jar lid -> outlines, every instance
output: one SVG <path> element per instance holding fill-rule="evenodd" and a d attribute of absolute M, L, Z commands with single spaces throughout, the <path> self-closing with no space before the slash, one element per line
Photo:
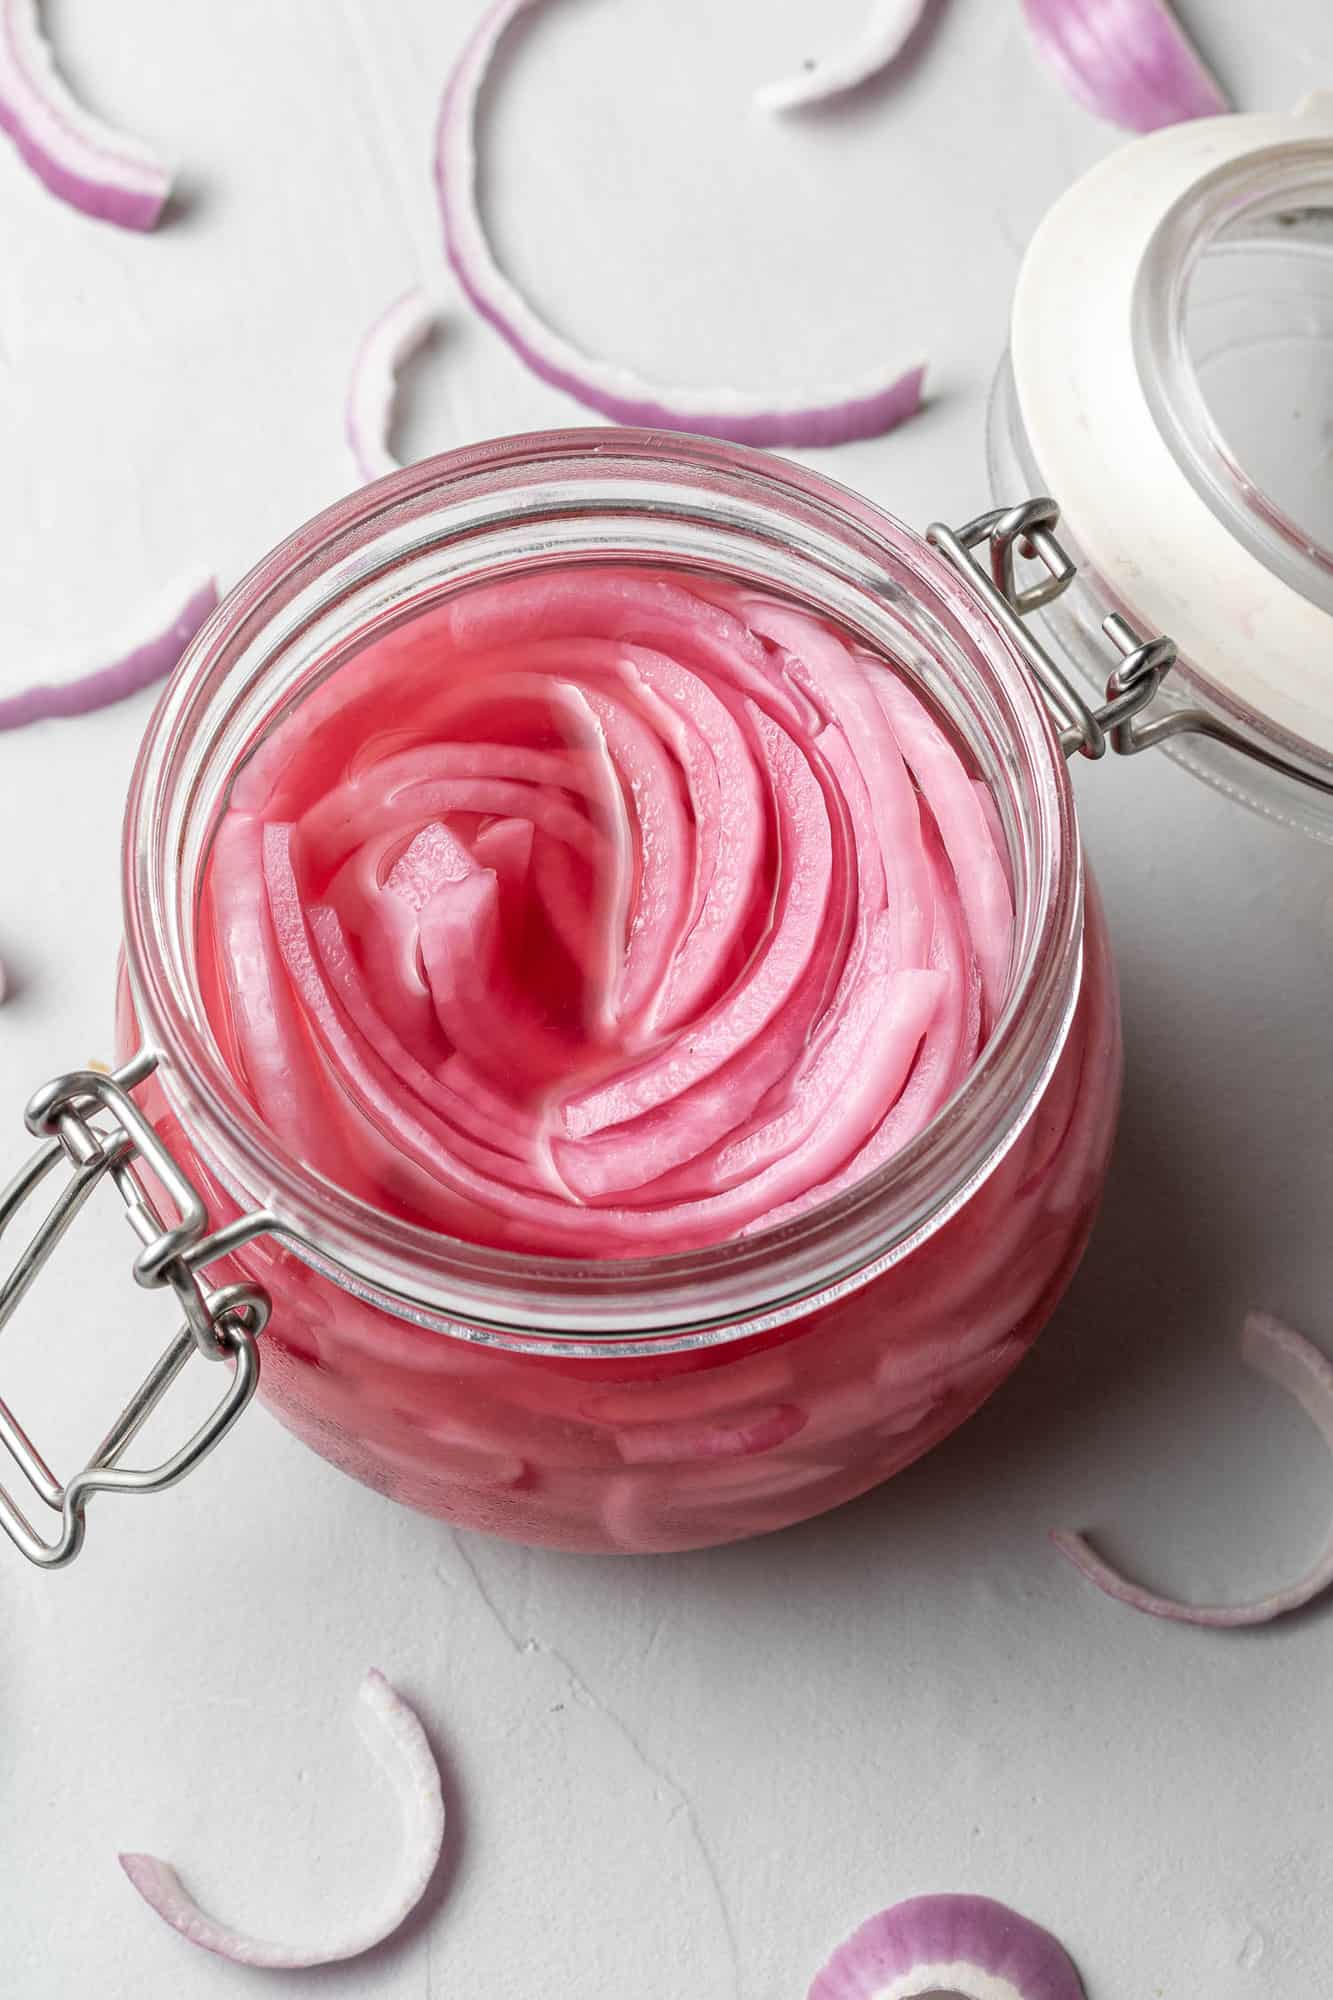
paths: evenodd
<path fill-rule="evenodd" d="M 1070 189 L 1040 224 L 1021 269 L 1012 313 L 1010 393 L 1039 481 L 1060 503 L 1064 533 L 1112 603 L 1144 627 L 1173 637 L 1194 698 L 1327 778 L 1333 774 L 1333 304 L 1333 93 L 1322 93 L 1287 115 L 1235 115 L 1172 126 L 1116 151 Z"/>

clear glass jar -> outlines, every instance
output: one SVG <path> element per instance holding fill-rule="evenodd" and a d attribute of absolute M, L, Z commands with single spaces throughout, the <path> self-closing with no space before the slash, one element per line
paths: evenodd
<path fill-rule="evenodd" d="M 668 1550 L 708 1545 L 780 1527 L 839 1503 L 889 1477 L 963 1421 L 1019 1361 L 1070 1280 L 1097 1208 L 1112 1139 L 1121 1073 L 1117 1005 L 1102 916 L 1085 878 L 1064 756 L 1045 706 L 1011 642 L 945 560 L 920 537 L 832 482 L 762 454 L 656 433 L 591 430 L 507 439 L 430 461 L 347 499 L 302 529 L 237 587 L 179 669 L 150 726 L 134 778 L 126 823 L 126 941 L 119 1016 L 121 1059 L 145 1043 L 159 1062 L 135 1098 L 204 1197 L 213 1226 L 262 1209 L 266 1227 L 208 1274 L 257 1282 L 272 1298 L 260 1391 L 285 1424 L 322 1455 L 393 1498 L 469 1527 L 570 1549 Z M 1014 886 L 1016 927 L 1006 1006 L 970 1077 L 918 1140 L 861 1185 L 784 1227 L 686 1255 L 584 1263 L 477 1248 L 377 1212 L 278 1151 L 217 1050 L 201 995 L 194 918 L 211 833 L 239 766 L 258 739 L 368 638 L 481 577 L 608 557 L 720 573 L 799 600 L 896 662 L 946 719 L 997 803 Z"/>

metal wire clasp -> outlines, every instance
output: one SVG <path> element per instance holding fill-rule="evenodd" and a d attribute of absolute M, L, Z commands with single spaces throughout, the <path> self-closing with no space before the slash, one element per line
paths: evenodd
<path fill-rule="evenodd" d="M 1051 704 L 1066 757 L 1078 752 L 1096 760 L 1109 748 L 1126 755 L 1145 747 L 1151 738 L 1134 720 L 1156 694 L 1162 678 L 1176 660 L 1176 645 L 1166 637 L 1141 638 L 1118 612 L 1110 615 L 1103 625 L 1122 657 L 1108 679 L 1106 704 L 1094 710 L 1022 621 L 1060 596 L 1076 576 L 1076 566 L 1055 535 L 1060 510 L 1053 499 L 1042 497 L 980 515 L 957 531 L 937 522 L 927 530 L 927 540 L 939 549 L 983 600 L 1030 667 Z M 1019 555 L 1041 564 L 1047 573 L 1025 588 L 1018 584 L 1014 558 Z M 989 567 L 985 569 L 972 552 L 985 544 Z"/>
<path fill-rule="evenodd" d="M 928 527 L 926 540 L 943 554 L 1006 633 L 1048 698 L 1064 753 L 1101 759 L 1108 747 L 1120 754 L 1133 754 L 1181 734 L 1203 735 L 1225 744 L 1254 761 L 1325 794 L 1333 795 L 1333 783 L 1236 729 L 1202 707 L 1178 705 L 1150 718 L 1144 714 L 1178 655 L 1174 641 L 1164 636 L 1142 637 L 1118 611 L 1105 616 L 1101 626 L 1121 656 L 1107 679 L 1105 704 L 1095 708 L 1086 701 L 1025 620 L 1058 598 L 1074 580 L 1078 568 L 1055 534 L 1060 517 L 1058 504 L 1050 497 L 1038 497 L 979 515 L 957 531 L 939 522 Z M 1027 586 L 1019 584 L 1015 563 L 1018 556 L 1041 565 L 1046 573 Z M 975 553 L 985 545 L 985 564 Z"/>
<path fill-rule="evenodd" d="M 53 1169 L 66 1164 L 70 1177 L 0 1286 L 1 1330 L 95 1188 L 108 1177 L 116 1188 L 141 1247 L 133 1265 L 136 1281 L 147 1287 L 169 1286 L 183 1305 L 184 1324 L 81 1470 L 63 1484 L 56 1478 L 6 1403 L 0 1399 L 0 1440 L 40 1502 L 59 1516 L 59 1532 L 44 1539 L 6 1488 L 0 1485 L 0 1527 L 31 1561 L 46 1568 L 70 1562 L 84 1544 L 86 1503 L 95 1492 L 156 1492 L 183 1478 L 226 1435 L 255 1392 L 259 1375 L 258 1339 L 269 1318 L 269 1297 L 257 1286 L 237 1283 L 210 1293 L 196 1275 L 202 1267 L 273 1225 L 273 1218 L 257 1212 L 209 1235 L 204 1201 L 129 1094 L 156 1068 L 157 1056 L 142 1051 L 113 1074 L 83 1069 L 57 1077 L 33 1094 L 24 1114 L 28 1130 L 45 1141 L 0 1197 L 0 1237 Z M 230 1383 L 209 1417 L 174 1454 L 150 1469 L 126 1468 L 121 1457 L 192 1355 L 231 1363 Z M 146 1172 L 163 1191 L 175 1215 L 164 1218 L 142 1179 Z"/>

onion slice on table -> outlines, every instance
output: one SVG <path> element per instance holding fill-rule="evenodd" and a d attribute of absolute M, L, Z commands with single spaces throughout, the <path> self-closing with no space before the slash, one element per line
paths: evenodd
<path fill-rule="evenodd" d="M 624 367 L 587 356 L 547 325 L 497 265 L 477 203 L 476 112 L 495 53 L 509 25 L 539 0 L 495 0 L 466 46 L 445 90 L 437 133 L 436 172 L 447 255 L 468 298 L 535 374 L 614 422 L 676 432 L 699 433 L 758 446 L 820 447 L 880 435 L 914 414 L 920 406 L 924 365 L 885 374 L 820 399 L 777 400 L 726 389 L 700 391 L 651 384 Z"/>
<path fill-rule="evenodd" d="M 171 174 L 148 147 L 111 129 L 77 103 L 57 71 L 52 52 L 40 29 L 36 0 L 0 0 L 0 128 L 9 134 L 24 161 L 54 195 L 93 217 L 136 230 L 150 230 L 157 224 L 171 188 Z"/>
<path fill-rule="evenodd" d="M 345 435 L 358 476 L 366 483 L 397 470 L 401 466 L 388 447 L 398 370 L 425 343 L 437 320 L 428 296 L 417 288 L 401 296 L 378 317 L 364 337 L 354 361 L 345 408 Z"/>
<path fill-rule="evenodd" d="M 873 79 L 901 56 L 935 0 L 874 0 L 858 34 L 833 52 L 792 74 L 762 87 L 755 94 L 755 103 L 769 111 L 786 111 L 828 101 Z"/>
<path fill-rule="evenodd" d="M 1028 26 L 1041 53 L 1070 92 L 1096 114 L 1130 130 L 1145 133 L 1186 120 L 1226 113 L 1230 108 L 1220 86 L 1196 52 L 1165 0 L 1022 0 Z"/>
<path fill-rule="evenodd" d="M 109 661 L 66 679 L 37 684 L 0 698 L 0 731 L 22 727 L 41 720 L 79 715 L 115 703 L 160 680 L 171 672 L 192 639 L 218 604 L 216 579 L 197 575 L 160 594 L 140 616 L 140 635 Z"/>
<path fill-rule="evenodd" d="M 1193 1605 L 1154 1593 L 1131 1581 L 1102 1558 L 1081 1534 L 1060 1530 L 1051 1536 L 1057 1547 L 1100 1590 L 1135 1609 L 1166 1620 L 1218 1629 L 1254 1627 L 1306 1606 L 1333 1584 L 1333 1531 L 1314 1565 L 1302 1579 L 1249 1602 L 1229 1605 Z M 1333 1362 L 1307 1339 L 1267 1314 L 1255 1313 L 1248 1316 L 1242 1332 L 1241 1352 L 1250 1367 L 1288 1392 L 1303 1406 L 1333 1452 Z"/>
<path fill-rule="evenodd" d="M 443 1843 L 445 1815 L 439 1772 L 419 1718 L 377 1669 L 370 1670 L 361 1686 L 358 1720 L 364 1736 L 398 1792 L 403 1812 L 403 1873 L 380 1910 L 351 1924 L 343 1935 L 314 1946 L 296 1947 L 263 1941 L 231 1928 L 208 1915 L 189 1895 L 172 1865 L 147 1854 L 120 1854 L 121 1867 L 145 1901 L 189 1942 L 235 1963 L 267 1969 L 299 1969 L 345 1960 L 365 1953 L 396 1931 L 419 1903 L 437 1866 Z"/>
<path fill-rule="evenodd" d="M 978 1896 L 945 1894 L 909 1899 L 870 1918 L 840 1945 L 810 1986 L 808 2000 L 914 2000 L 945 1993 L 967 2000 L 1085 2000 L 1084 1988 L 1071 1961 L 1055 1937 L 1003 1904 Z"/>

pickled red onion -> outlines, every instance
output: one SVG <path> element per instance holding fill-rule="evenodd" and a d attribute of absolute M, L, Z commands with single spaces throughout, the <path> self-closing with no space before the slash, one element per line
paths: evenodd
<path fill-rule="evenodd" d="M 970 1895 L 931 1895 L 907 1900 L 867 1920 L 838 1948 L 810 1986 L 808 2000 L 924 2000 L 925 1996 L 950 1994 L 962 2000 L 1085 2000 L 1084 1988 L 1068 1955 L 1052 1935 L 998 1901 Z"/>
<path fill-rule="evenodd" d="M 419 1904 L 438 1864 L 443 1845 L 445 1810 L 438 1768 L 418 1716 L 377 1669 L 369 1671 L 359 1691 L 358 1724 L 398 1794 L 403 1820 L 403 1863 L 401 1876 L 379 1912 L 353 1922 L 340 1934 L 320 1945 L 292 1946 L 258 1939 L 210 1917 L 189 1894 L 172 1865 L 149 1855 L 124 1853 L 118 1857 L 125 1874 L 145 1901 L 188 1942 L 240 1965 L 271 1969 L 300 1969 L 346 1960 L 366 1953 L 395 1932 Z"/>
<path fill-rule="evenodd" d="M 1225 114 L 1230 108 L 1220 86 L 1195 51 L 1166 0 L 1022 0 L 1028 26 L 1041 53 L 1070 92 L 1096 114 L 1130 130 L 1146 133 L 1177 122 Z"/>
<path fill-rule="evenodd" d="M 756 94 L 756 103 L 767 110 L 784 111 L 824 102 L 870 81 L 901 57 L 934 4 L 934 0 L 874 0 L 858 34 L 842 47 L 789 76 L 762 87 Z"/>
<path fill-rule="evenodd" d="M 105 125 L 76 102 L 56 69 L 54 57 L 39 25 L 37 0 L 0 0 L 0 128 L 7 132 L 24 161 L 54 195 L 91 216 L 136 230 L 151 230 L 158 221 L 170 191 L 171 175 L 149 148 Z"/>
<path fill-rule="evenodd" d="M 1253 1627 L 1302 1608 L 1333 1586 L 1333 1531 L 1313 1566 L 1302 1579 L 1249 1602 L 1223 1605 L 1194 1605 L 1152 1592 L 1130 1580 L 1097 1553 L 1082 1534 L 1059 1530 L 1051 1536 L 1057 1547 L 1096 1587 L 1132 1608 L 1166 1620 L 1216 1629 Z M 1309 1340 L 1265 1313 L 1252 1313 L 1242 1330 L 1241 1353 L 1251 1368 L 1283 1388 L 1302 1405 L 1333 1452 L 1333 1362 Z"/>
<path fill-rule="evenodd" d="M 898 670 L 809 613 L 726 582 L 599 566 L 563 568 L 472 586 L 366 647 L 259 746 L 237 779 L 208 870 L 202 920 L 211 1012 L 237 1073 L 280 1141 L 350 1191 L 452 1236 L 574 1257 L 653 1254 L 725 1239 L 823 1199 L 919 1133 L 966 1075 L 1003 1004 L 1013 917 L 994 832 L 963 757 Z"/>
<path fill-rule="evenodd" d="M 656 385 L 636 377 L 628 368 L 588 357 L 548 325 L 498 267 L 478 205 L 476 125 L 478 105 L 494 55 L 510 24 L 540 0 L 494 0 L 463 51 L 444 92 L 436 141 L 436 176 L 447 255 L 468 298 L 536 375 L 617 423 L 700 434 L 756 445 L 829 446 L 882 434 L 918 411 L 925 365 L 914 365 L 890 375 L 879 372 L 866 381 L 819 400 L 778 400 L 727 389 L 702 391 Z"/>
<path fill-rule="evenodd" d="M 366 333 L 354 361 L 345 410 L 345 436 L 358 477 L 366 483 L 399 469 L 399 462 L 388 448 L 398 370 L 425 343 L 436 321 L 430 299 L 418 288 L 401 296 L 381 314 Z"/>
<path fill-rule="evenodd" d="M 140 613 L 145 635 L 128 643 L 126 651 L 110 661 L 66 678 L 32 685 L 16 693 L 0 697 L 0 731 L 22 727 L 41 720 L 79 715 L 115 703 L 166 677 L 217 604 L 218 592 L 214 578 L 196 577 L 163 593 Z"/>

